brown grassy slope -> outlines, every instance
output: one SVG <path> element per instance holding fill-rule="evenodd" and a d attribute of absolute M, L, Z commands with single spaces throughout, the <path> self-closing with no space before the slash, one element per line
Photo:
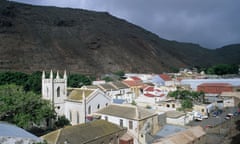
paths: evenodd
<path fill-rule="evenodd" d="M 123 70 L 127 72 L 138 72 L 159 73 L 164 71 L 168 71 L 173 67 L 181 67 L 199 65 L 208 65 L 222 61 L 215 53 L 215 51 L 202 48 L 198 45 L 165 40 L 160 38 L 154 34 L 124 20 L 116 18 L 106 13 L 89 11 L 77 9 L 62 8 L 33 6 L 4 1 L 0 1 L 0 70 L 13 70 L 29 72 L 46 69 L 46 70 L 53 69 L 63 70 L 65 69 L 72 72 L 76 72 L 96 74 L 106 73 L 114 71 Z"/>

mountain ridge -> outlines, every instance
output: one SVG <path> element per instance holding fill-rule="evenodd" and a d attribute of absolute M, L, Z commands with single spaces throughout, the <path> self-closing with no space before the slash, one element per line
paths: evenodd
<path fill-rule="evenodd" d="M 127 72 L 137 72 L 158 73 L 170 70 L 174 68 L 198 66 L 207 66 L 219 63 L 240 63 L 238 51 L 240 45 L 235 45 L 229 53 L 228 46 L 213 50 L 202 48 L 199 44 L 186 43 L 182 43 L 175 41 L 171 41 L 161 38 L 155 34 L 140 27 L 132 24 L 123 19 L 116 18 L 105 12 L 97 12 L 80 9 L 64 8 L 37 6 L 5 1 L 0 1 L 0 70 L 11 70 L 27 72 L 46 70 L 52 69 L 61 70 L 67 70 L 71 72 L 76 72 L 90 74 L 100 74 L 123 70 Z M 231 53 L 233 56 L 226 55 Z"/>

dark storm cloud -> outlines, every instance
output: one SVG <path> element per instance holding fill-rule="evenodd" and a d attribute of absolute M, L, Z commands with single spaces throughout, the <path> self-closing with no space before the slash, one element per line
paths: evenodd
<path fill-rule="evenodd" d="M 217 48 L 229 44 L 236 43 L 240 43 L 240 21 L 239 17 L 240 9 L 239 10 L 240 0 L 16 0 L 16 1 L 39 5 L 49 5 L 61 7 L 65 7 L 80 8 L 99 11 L 106 11 L 117 17 L 125 19 L 150 31 L 157 34 L 160 37 L 171 40 L 196 43 L 208 48 Z"/>

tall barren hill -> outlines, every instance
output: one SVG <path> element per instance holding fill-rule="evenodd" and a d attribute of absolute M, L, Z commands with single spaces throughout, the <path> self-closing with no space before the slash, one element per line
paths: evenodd
<path fill-rule="evenodd" d="M 11 70 L 29 72 L 40 70 L 66 70 L 72 72 L 77 72 L 91 74 L 100 74 L 123 70 L 126 72 L 136 72 L 159 73 L 165 71 L 169 71 L 174 68 L 193 66 L 203 66 L 220 63 L 240 63 L 240 45 L 234 45 L 228 46 L 214 50 L 203 48 L 196 44 L 175 42 L 163 39 L 154 34 L 124 20 L 112 16 L 108 13 L 66 8 L 46 7 L 28 5 L 0 0 L 0 70 Z"/>

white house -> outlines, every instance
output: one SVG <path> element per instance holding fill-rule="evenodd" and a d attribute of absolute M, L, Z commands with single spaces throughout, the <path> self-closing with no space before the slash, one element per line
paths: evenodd
<path fill-rule="evenodd" d="M 149 134 L 153 134 L 157 132 L 160 128 L 161 126 L 158 118 L 158 114 L 156 112 L 148 110 L 148 109 L 131 105 L 110 105 L 100 110 L 95 114 L 100 115 L 101 115 L 101 119 L 103 119 L 118 125 L 122 127 L 124 127 L 128 128 L 128 133 L 132 136 L 134 140 L 134 144 L 139 144 L 146 143 L 146 138 Z"/>
<path fill-rule="evenodd" d="M 238 105 L 240 102 L 240 92 L 222 92 L 220 96 L 222 99 L 223 97 L 223 103 L 224 107 L 238 107 Z"/>
<path fill-rule="evenodd" d="M 70 121 L 72 125 L 83 123 L 85 123 L 87 120 L 88 116 L 90 116 L 95 112 L 111 104 L 111 98 L 103 93 L 102 91 L 98 89 L 94 90 L 89 90 L 77 88 L 72 90 L 68 97 L 69 98 L 65 100 L 65 115 Z"/>
<path fill-rule="evenodd" d="M 166 123 L 176 125 L 181 125 L 183 126 L 187 124 L 191 121 L 193 120 L 193 115 L 192 115 L 188 113 L 185 114 L 185 113 L 177 111 L 167 111 L 166 113 L 167 117 L 166 119 Z"/>

